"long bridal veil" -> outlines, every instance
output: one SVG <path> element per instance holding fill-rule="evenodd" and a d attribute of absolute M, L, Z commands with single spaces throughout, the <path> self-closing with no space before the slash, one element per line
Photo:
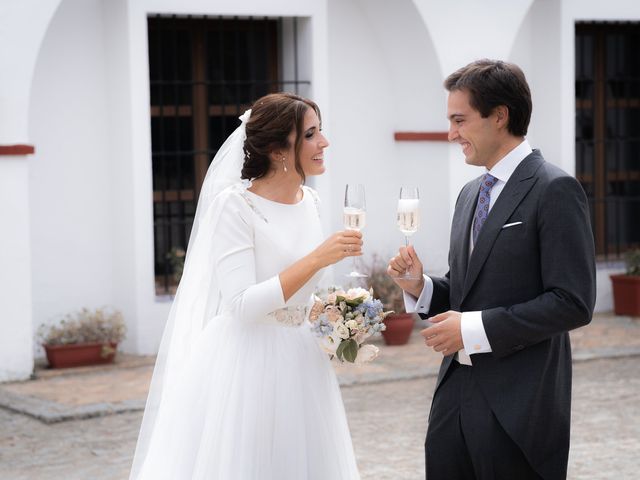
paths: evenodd
<path fill-rule="evenodd" d="M 247 110 L 240 118 L 241 124 L 227 139 L 217 152 L 207 172 L 201 191 L 187 250 L 183 275 L 170 311 L 158 352 L 129 480 L 137 479 L 141 472 L 154 438 L 158 436 L 171 435 L 171 431 L 163 431 L 163 417 L 170 413 L 172 387 L 176 384 L 189 360 L 191 349 L 208 321 L 217 314 L 220 301 L 220 292 L 214 270 L 212 242 L 221 211 L 220 205 L 225 202 L 214 202 L 215 197 L 227 187 L 239 181 L 244 158 L 243 148 L 246 137 L 245 127 L 252 110 Z"/>

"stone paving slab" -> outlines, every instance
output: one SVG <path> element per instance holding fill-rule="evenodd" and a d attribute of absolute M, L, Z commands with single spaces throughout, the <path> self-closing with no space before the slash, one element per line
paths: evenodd
<path fill-rule="evenodd" d="M 123 362 L 111 369 L 102 367 L 93 372 L 85 367 L 76 372 L 66 369 L 53 375 L 48 372 L 41 378 L 25 382 L 10 383 L 0 387 L 0 406 L 22 413 L 30 415 L 46 423 L 52 423 L 67 420 L 85 418 L 144 409 L 153 363 L 139 365 L 137 360 L 133 358 L 133 367 Z"/>
<path fill-rule="evenodd" d="M 128 477 L 142 416 L 141 411 L 49 424 L 0 408 L 0 480 L 29 480 L 52 479 L 77 480 L 124 480 Z M 572 428 L 568 480 L 619 480 L 637 478 L 640 454 L 640 417 L 637 413 L 640 390 L 637 356 L 579 362 L 574 366 Z M 341 388 L 362 480 L 424 480 L 423 446 L 428 412 L 435 381 L 434 376 L 412 380 L 352 385 Z"/>
<path fill-rule="evenodd" d="M 10 383 L 0 385 L 0 406 L 21 413 L 29 415 L 46 423 L 100 416 L 139 410 L 143 409 L 153 367 L 154 357 L 117 354 L 116 364 L 53 370 L 38 366 L 33 380 Z M 365 385 L 391 381 L 405 381 L 437 375 L 442 356 L 425 347 L 419 333 L 421 324 L 417 323 L 409 343 L 402 346 L 386 346 L 379 337 L 373 341 L 381 350 L 380 357 L 370 364 L 359 366 L 335 362 L 334 366 L 341 386 Z M 579 361 L 640 355 L 640 319 L 598 314 L 588 326 L 571 332 L 574 360 Z"/>
<path fill-rule="evenodd" d="M 34 396 L 21 395 L 5 391 L 1 391 L 0 396 L 0 406 L 19 413 L 26 414 L 47 424 L 70 420 L 76 420 L 120 413 L 144 410 L 145 404 L 145 399 L 128 399 L 116 403 L 106 402 L 94 403 L 86 405 L 73 406 L 44 399 Z"/>

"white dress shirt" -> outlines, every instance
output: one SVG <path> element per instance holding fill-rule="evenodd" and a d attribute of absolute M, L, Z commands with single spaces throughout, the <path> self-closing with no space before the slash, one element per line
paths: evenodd
<path fill-rule="evenodd" d="M 461 364 L 472 365 L 470 354 L 487 353 L 492 351 L 482 321 L 482 311 L 471 311 L 462 313 L 461 322 L 461 331 L 464 348 L 457 353 L 456 358 Z M 500 160 L 491 170 L 486 171 L 497 179 L 490 192 L 489 213 L 497 200 L 505 185 L 521 161 L 533 151 L 526 139 Z M 429 276 L 424 275 L 425 282 L 423 290 L 418 298 L 405 292 L 404 299 L 406 311 L 426 314 L 429 310 L 433 292 L 433 282 Z M 470 256 L 473 249 L 473 235 L 470 235 Z"/>

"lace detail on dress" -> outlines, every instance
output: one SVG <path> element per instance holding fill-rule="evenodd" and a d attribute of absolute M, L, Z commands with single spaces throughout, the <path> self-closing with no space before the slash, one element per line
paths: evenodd
<path fill-rule="evenodd" d="M 316 207 L 316 212 L 319 218 L 320 218 L 320 201 L 318 193 L 313 189 L 309 187 L 305 186 L 303 186 L 304 190 L 309 193 L 312 197 L 314 201 L 314 203 Z"/>
<path fill-rule="evenodd" d="M 298 305 L 296 306 L 291 306 L 276 310 L 268 314 L 267 317 L 276 321 L 281 324 L 288 326 L 299 326 L 304 322 L 308 314 L 308 307 L 303 305 Z"/>
<path fill-rule="evenodd" d="M 262 213 L 255 205 L 247 193 L 247 189 L 252 185 L 251 181 L 247 180 L 243 180 L 238 187 L 238 192 L 243 198 L 247 204 L 254 212 L 260 218 L 266 223 L 269 223 L 266 217 Z"/>

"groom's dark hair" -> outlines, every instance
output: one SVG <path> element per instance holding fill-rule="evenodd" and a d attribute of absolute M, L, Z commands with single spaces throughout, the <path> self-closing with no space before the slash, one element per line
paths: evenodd
<path fill-rule="evenodd" d="M 470 94 L 470 105 L 479 112 L 483 118 L 487 118 L 497 106 L 506 106 L 509 112 L 508 131 L 515 136 L 526 136 L 532 110 L 532 103 L 530 90 L 523 72 L 517 65 L 497 60 L 482 59 L 473 62 L 449 75 L 443 84 L 447 91 L 466 91 Z"/>

